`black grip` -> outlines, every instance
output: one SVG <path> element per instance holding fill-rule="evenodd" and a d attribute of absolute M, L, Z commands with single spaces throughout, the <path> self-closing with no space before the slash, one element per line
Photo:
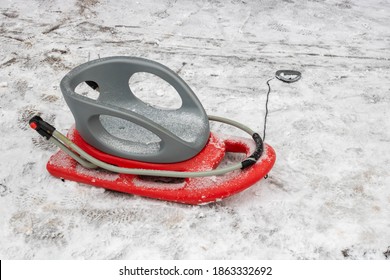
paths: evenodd
<path fill-rule="evenodd" d="M 32 117 L 29 122 L 30 127 L 38 132 L 41 136 L 46 137 L 47 140 L 49 140 L 53 133 L 56 129 L 51 125 L 43 120 L 40 116 L 36 115 L 37 116 Z"/>
<path fill-rule="evenodd" d="M 255 150 L 248 158 L 241 162 L 242 166 L 241 169 L 244 169 L 251 166 L 256 163 L 263 153 L 264 148 L 263 147 L 263 141 L 261 137 L 258 133 L 254 133 L 252 136 L 252 137 L 255 142 L 256 146 Z"/>

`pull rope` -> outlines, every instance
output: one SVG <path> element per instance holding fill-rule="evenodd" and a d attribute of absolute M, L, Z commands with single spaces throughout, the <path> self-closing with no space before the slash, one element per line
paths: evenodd
<path fill-rule="evenodd" d="M 268 90 L 266 98 L 265 107 L 266 112 L 265 113 L 264 119 L 263 138 L 262 140 L 265 141 L 267 124 L 268 110 L 269 94 L 270 96 L 271 88 L 269 82 L 275 78 L 285 83 L 292 83 L 296 82 L 300 79 L 302 75 L 301 72 L 293 70 L 280 70 L 276 71 L 275 76 L 268 80 L 267 79 Z"/>
<path fill-rule="evenodd" d="M 265 109 L 264 123 L 263 134 L 263 141 L 265 141 L 266 134 L 267 122 L 268 112 L 268 108 L 269 96 L 271 91 L 271 87 L 269 83 L 269 82 L 275 78 L 276 77 L 274 77 L 266 81 L 268 87 L 268 91 L 266 96 Z"/>

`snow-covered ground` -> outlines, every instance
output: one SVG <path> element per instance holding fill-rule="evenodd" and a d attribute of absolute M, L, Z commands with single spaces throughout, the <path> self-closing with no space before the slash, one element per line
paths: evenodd
<path fill-rule="evenodd" d="M 1 0 L 0 5 L 0 106 L 1 110 L 0 227 L 0 258 L 13 259 L 384 259 L 390 258 L 390 9 L 390 1 L 307 0 L 233 1 L 182 1 L 34 0 Z M 56 149 L 29 128 L 27 122 L 33 114 L 39 113 L 64 133 L 75 122 L 59 90 L 59 81 L 72 68 L 89 60 L 114 55 L 137 56 L 155 60 L 178 72 L 197 94 L 209 114 L 230 117 L 262 132 L 267 80 L 279 69 L 294 69 L 303 72 L 302 80 L 292 85 L 273 79 L 266 141 L 276 149 L 277 161 L 268 179 L 239 194 L 220 202 L 203 206 L 187 206 L 108 191 L 50 177 L 45 168 L 46 161 Z M 212 125 L 214 131 L 241 135 L 234 129 L 220 125 Z M 162 93 L 155 96 L 168 104 Z M 145 88 L 154 86 L 145 82 Z"/>

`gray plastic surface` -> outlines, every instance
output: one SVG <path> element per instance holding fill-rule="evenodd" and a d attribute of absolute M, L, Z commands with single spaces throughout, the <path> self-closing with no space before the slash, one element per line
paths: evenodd
<path fill-rule="evenodd" d="M 75 119 L 77 130 L 86 142 L 105 153 L 124 158 L 147 162 L 162 163 L 170 163 L 184 161 L 198 154 L 206 144 L 210 133 L 208 118 L 202 105 L 188 85 L 174 72 L 161 64 L 141 58 L 120 56 L 99 59 L 80 65 L 69 72 L 62 80 L 60 86 L 64 97 Z M 146 72 L 156 75 L 173 86 L 182 100 L 182 105 L 179 109 L 169 110 L 152 107 L 135 96 L 131 91 L 129 84 L 130 77 L 136 72 Z M 87 81 L 94 81 L 99 87 L 99 96 L 96 101 L 75 92 L 77 85 Z"/>
<path fill-rule="evenodd" d="M 292 83 L 298 81 L 301 77 L 302 74 L 298 71 L 292 70 L 279 70 L 275 72 L 275 77 L 280 80 L 287 83 Z"/>

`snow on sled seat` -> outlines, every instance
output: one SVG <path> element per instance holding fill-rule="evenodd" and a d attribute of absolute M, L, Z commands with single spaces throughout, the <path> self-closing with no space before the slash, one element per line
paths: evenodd
<path fill-rule="evenodd" d="M 117 56 L 95 60 L 76 67 L 63 78 L 60 85 L 64 97 L 75 119 L 77 130 L 85 141 L 94 147 L 104 152 L 118 157 L 147 162 L 167 163 L 184 161 L 193 157 L 203 149 L 210 135 L 208 118 L 200 102 L 188 85 L 173 71 L 161 64 L 141 58 Z M 145 103 L 134 95 L 129 86 L 129 80 L 134 73 L 143 72 L 154 74 L 169 83 L 178 93 L 183 104 L 179 109 L 169 110 L 156 108 Z M 100 94 L 96 100 L 83 96 L 75 92 L 76 87 L 83 82 L 97 86 Z"/>

